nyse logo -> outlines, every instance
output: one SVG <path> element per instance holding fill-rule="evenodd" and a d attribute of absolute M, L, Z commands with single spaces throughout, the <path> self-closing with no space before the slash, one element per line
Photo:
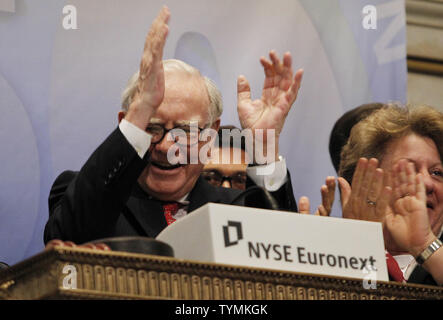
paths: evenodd
<path fill-rule="evenodd" d="M 231 221 L 228 220 L 227 226 L 223 226 L 223 235 L 224 239 L 225 247 L 228 247 L 233 245 L 237 245 L 239 241 L 243 239 L 243 235 L 241 222 Z"/>

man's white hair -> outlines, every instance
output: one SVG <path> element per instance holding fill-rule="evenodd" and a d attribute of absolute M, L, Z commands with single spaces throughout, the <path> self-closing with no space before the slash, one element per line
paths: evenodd
<path fill-rule="evenodd" d="M 202 76 L 198 69 L 180 60 L 173 59 L 163 60 L 164 72 L 175 70 L 183 71 L 191 75 L 202 77 L 204 81 L 210 103 L 208 107 L 209 119 L 209 124 L 212 124 L 215 120 L 221 116 L 223 110 L 222 97 L 220 92 L 216 85 L 212 80 L 205 76 Z M 135 93 L 136 92 L 139 78 L 139 71 L 137 71 L 129 80 L 122 94 L 122 111 L 127 112 Z"/>

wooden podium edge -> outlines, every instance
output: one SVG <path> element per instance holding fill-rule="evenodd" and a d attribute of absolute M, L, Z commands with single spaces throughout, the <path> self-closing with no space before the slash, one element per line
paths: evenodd
<path fill-rule="evenodd" d="M 0 299 L 157 299 L 210 300 L 221 299 L 226 300 L 267 299 L 316 300 L 405 299 L 443 299 L 443 288 L 431 286 L 381 281 L 376 282 L 377 289 L 364 289 L 362 279 L 327 276 L 270 269 L 203 262 L 150 255 L 111 251 L 103 251 L 80 248 L 56 247 L 44 251 L 9 268 L 0 271 Z M 66 265 L 74 266 L 77 273 L 77 288 L 63 288 L 63 280 L 69 274 L 62 271 Z"/>

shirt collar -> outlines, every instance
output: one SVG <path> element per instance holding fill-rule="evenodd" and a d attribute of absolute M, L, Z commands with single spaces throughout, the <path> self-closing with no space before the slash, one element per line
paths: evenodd
<path fill-rule="evenodd" d="M 186 207 L 189 203 L 189 198 L 188 200 L 189 193 L 187 194 L 183 197 L 181 199 L 177 200 L 177 202 L 183 205 L 186 205 Z"/>

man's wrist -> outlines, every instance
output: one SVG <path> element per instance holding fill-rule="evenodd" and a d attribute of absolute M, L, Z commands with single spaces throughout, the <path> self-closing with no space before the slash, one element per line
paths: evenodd
<path fill-rule="evenodd" d="M 257 163 L 254 158 L 254 161 L 248 164 L 248 168 L 249 167 L 263 166 L 268 165 L 275 162 L 281 161 L 283 159 L 282 156 L 278 155 L 278 153 L 273 157 L 275 158 L 271 159 L 273 161 L 266 161 L 266 163 Z M 265 156 L 266 160 L 270 160 L 266 157 Z"/>
<path fill-rule="evenodd" d="M 125 116 L 125 119 L 129 122 L 130 122 L 142 130 L 145 131 L 153 114 L 153 111 L 147 111 L 150 109 L 144 108 L 140 108 L 137 103 L 133 103 L 129 108 Z"/>
<path fill-rule="evenodd" d="M 247 173 L 250 178 L 254 181 L 256 185 L 266 188 L 269 191 L 275 191 L 279 189 L 283 185 L 286 183 L 288 178 L 287 174 L 287 170 L 285 158 L 279 155 L 279 161 L 266 165 L 260 165 L 252 167 L 247 167 Z"/>
<path fill-rule="evenodd" d="M 277 137 L 272 138 L 268 136 L 266 142 L 260 139 L 256 139 L 255 135 L 253 138 L 254 142 L 253 149 L 254 151 L 252 155 L 252 164 L 249 166 L 258 166 L 271 164 L 275 162 L 279 161 L 280 156 L 279 155 L 279 138 Z M 261 144 L 259 150 L 259 154 L 261 154 L 259 161 L 257 161 L 256 153 L 257 151 L 257 143 Z M 266 131 L 264 134 L 269 135 L 269 132 Z"/>
<path fill-rule="evenodd" d="M 119 125 L 120 130 L 129 143 L 130 143 L 140 157 L 142 159 L 149 148 L 151 143 L 151 135 L 145 131 L 140 129 L 139 127 L 128 121 L 124 117 Z"/>

